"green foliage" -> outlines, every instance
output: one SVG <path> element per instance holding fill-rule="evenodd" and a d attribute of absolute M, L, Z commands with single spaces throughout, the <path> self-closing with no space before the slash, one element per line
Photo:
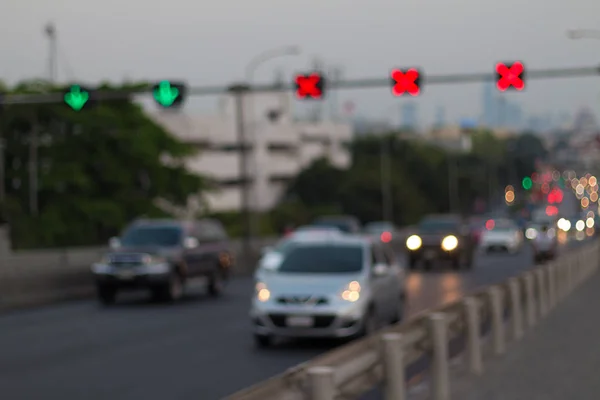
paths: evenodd
<path fill-rule="evenodd" d="M 356 138 L 350 146 L 354 164 L 347 170 L 336 169 L 325 159 L 316 160 L 296 177 L 290 184 L 286 193 L 286 201 L 280 204 L 278 216 L 296 225 L 307 223 L 316 216 L 326 214 L 348 214 L 355 215 L 364 222 L 382 219 L 381 166 L 382 154 L 388 153 L 390 157 L 394 221 L 398 224 L 412 224 L 428 213 L 448 212 L 450 208 L 449 194 L 450 166 L 455 169 L 458 193 L 460 212 L 473 213 L 476 199 L 488 200 L 491 194 L 496 201 L 502 201 L 504 186 L 509 183 L 515 184 L 512 174 L 532 173 L 536 158 L 544 158 L 546 154 L 542 142 L 535 136 L 526 134 L 511 141 L 499 139 L 490 132 L 483 130 L 474 132 L 472 137 L 473 151 L 467 154 L 454 154 L 425 141 L 417 139 L 404 140 L 394 133 L 384 136 L 367 135 Z M 294 199 L 296 203 L 289 203 L 290 199 Z"/>
<path fill-rule="evenodd" d="M 184 158 L 194 154 L 194 149 L 171 136 L 146 116 L 141 107 L 127 100 L 112 100 L 100 103 L 91 109 L 75 112 L 63 104 L 47 104 L 8 106 L 4 110 L 0 125 L 0 130 L 6 141 L 5 163 L 8 167 L 6 173 L 7 200 L 4 209 L 10 223 L 14 244 L 18 247 L 40 247 L 97 244 L 118 232 L 124 225 L 137 216 L 164 216 L 165 212 L 156 207 L 155 200 L 161 198 L 176 206 L 184 206 L 190 195 L 201 193 L 207 186 L 204 179 L 188 172 L 183 165 Z M 38 141 L 39 213 L 33 216 L 29 208 L 29 176 L 27 167 L 30 159 L 31 141 L 36 136 Z M 18 84 L 13 93 L 46 93 L 60 90 L 42 81 L 31 81 Z M 106 90 L 121 91 L 125 89 L 144 88 L 147 84 L 132 84 L 127 87 L 104 86 Z M 168 165 L 160 160 L 169 159 Z"/>

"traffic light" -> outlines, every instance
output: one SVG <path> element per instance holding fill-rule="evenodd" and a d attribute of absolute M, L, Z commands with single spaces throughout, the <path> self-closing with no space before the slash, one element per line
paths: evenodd
<path fill-rule="evenodd" d="M 185 97 L 186 91 L 186 85 L 180 82 L 173 82 L 166 80 L 164 80 L 154 85 L 152 89 L 153 97 L 156 103 L 163 108 L 172 108 L 181 106 Z"/>
<path fill-rule="evenodd" d="M 296 90 L 296 97 L 299 99 L 321 99 L 324 97 L 325 87 L 325 77 L 321 74 L 317 72 L 314 72 L 306 74 L 297 74 L 294 81 Z"/>
<path fill-rule="evenodd" d="M 525 190 L 529 190 L 532 188 L 533 184 L 532 179 L 529 177 L 524 177 L 522 181 L 522 186 Z"/>
<path fill-rule="evenodd" d="M 70 107 L 73 111 L 80 111 L 85 108 L 89 108 L 91 106 L 93 98 L 93 91 L 82 86 L 77 84 L 71 85 L 63 91 L 63 99 L 66 105 Z"/>
<path fill-rule="evenodd" d="M 413 68 L 406 70 L 396 69 L 392 70 L 390 75 L 392 88 L 392 94 L 397 97 L 407 94 L 414 96 L 418 96 L 421 91 L 421 74 L 419 70 L 415 68 Z"/>
<path fill-rule="evenodd" d="M 503 63 L 497 63 L 495 68 L 496 84 L 497 89 L 503 92 L 509 89 L 520 91 L 524 89 L 525 85 L 525 67 L 521 62 L 517 61 L 511 64 Z"/>

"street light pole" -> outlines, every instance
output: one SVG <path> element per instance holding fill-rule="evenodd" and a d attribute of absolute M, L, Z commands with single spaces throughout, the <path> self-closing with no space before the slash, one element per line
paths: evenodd
<path fill-rule="evenodd" d="M 253 171 L 252 175 L 253 181 L 245 187 L 250 189 L 251 202 L 253 210 L 249 211 L 250 225 L 250 237 L 254 238 L 256 234 L 258 222 L 254 212 L 258 206 L 257 177 L 258 179 L 258 142 L 256 139 L 255 125 L 256 121 L 254 106 L 254 94 L 248 93 L 243 101 L 243 103 L 246 108 L 245 115 L 247 132 L 253 146 L 251 156 Z M 245 69 L 245 78 L 248 85 L 253 86 L 255 74 L 259 67 L 265 63 L 276 58 L 295 55 L 299 55 L 301 51 L 300 47 L 296 46 L 283 46 L 263 52 L 254 57 L 248 64 Z"/>

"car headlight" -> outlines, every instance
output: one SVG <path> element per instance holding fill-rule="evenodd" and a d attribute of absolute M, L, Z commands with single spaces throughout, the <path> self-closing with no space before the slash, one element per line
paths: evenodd
<path fill-rule="evenodd" d="M 361 287 L 358 281 L 351 281 L 344 290 L 341 295 L 342 299 L 351 302 L 356 302 L 360 297 L 360 293 Z"/>
<path fill-rule="evenodd" d="M 271 295 L 271 294 L 267 287 L 265 283 L 261 282 L 257 282 L 255 286 L 256 298 L 261 302 L 265 302 L 269 300 Z"/>
<path fill-rule="evenodd" d="M 458 246 L 458 240 L 454 235 L 450 235 L 445 237 L 442 241 L 441 246 L 443 250 L 447 251 L 451 251 L 457 248 Z"/>
<path fill-rule="evenodd" d="M 409 237 L 408 237 L 406 241 L 406 245 L 409 250 L 416 250 L 420 248 L 422 244 L 422 242 L 421 238 L 417 235 L 413 235 Z"/>
<path fill-rule="evenodd" d="M 532 228 L 528 228 L 525 233 L 526 238 L 530 240 L 532 240 L 536 238 L 537 237 L 537 233 L 536 229 Z"/>

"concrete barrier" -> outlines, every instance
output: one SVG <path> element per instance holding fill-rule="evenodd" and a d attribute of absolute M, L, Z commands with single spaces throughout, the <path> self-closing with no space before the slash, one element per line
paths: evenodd
<path fill-rule="evenodd" d="M 475 376 L 484 372 L 484 355 L 499 356 L 505 352 L 508 340 L 519 340 L 526 329 L 531 329 L 574 289 L 598 270 L 599 264 L 600 244 L 595 242 L 567 253 L 550 263 L 525 272 L 500 284 L 480 289 L 453 303 L 431 310 L 425 311 L 404 323 L 389 327 L 373 335 L 346 345 L 292 368 L 277 376 L 229 396 L 226 400 L 323 400 L 356 399 L 379 385 L 382 389 L 385 400 L 404 400 L 408 398 L 408 380 L 417 376 L 427 376 L 430 400 L 449 400 L 451 393 L 451 361 L 460 361 Z M 483 351 L 488 344 L 492 351 Z"/>
<path fill-rule="evenodd" d="M 99 261 L 104 253 L 108 250 L 107 247 L 89 247 L 18 251 L 11 251 L 5 235 L 4 240 L 0 236 L 0 310 L 4 310 L 37 305 L 63 300 L 89 297 L 94 294 L 93 282 L 90 268 L 93 263 Z M 234 275 L 248 275 L 252 273 L 259 254 L 260 247 L 273 244 L 277 238 L 260 238 L 255 241 L 254 247 L 258 250 L 246 260 L 240 259 L 241 245 L 240 240 L 234 240 L 232 244 L 233 250 L 238 259 Z M 6 234 L 4 230 L 0 235 Z"/>

